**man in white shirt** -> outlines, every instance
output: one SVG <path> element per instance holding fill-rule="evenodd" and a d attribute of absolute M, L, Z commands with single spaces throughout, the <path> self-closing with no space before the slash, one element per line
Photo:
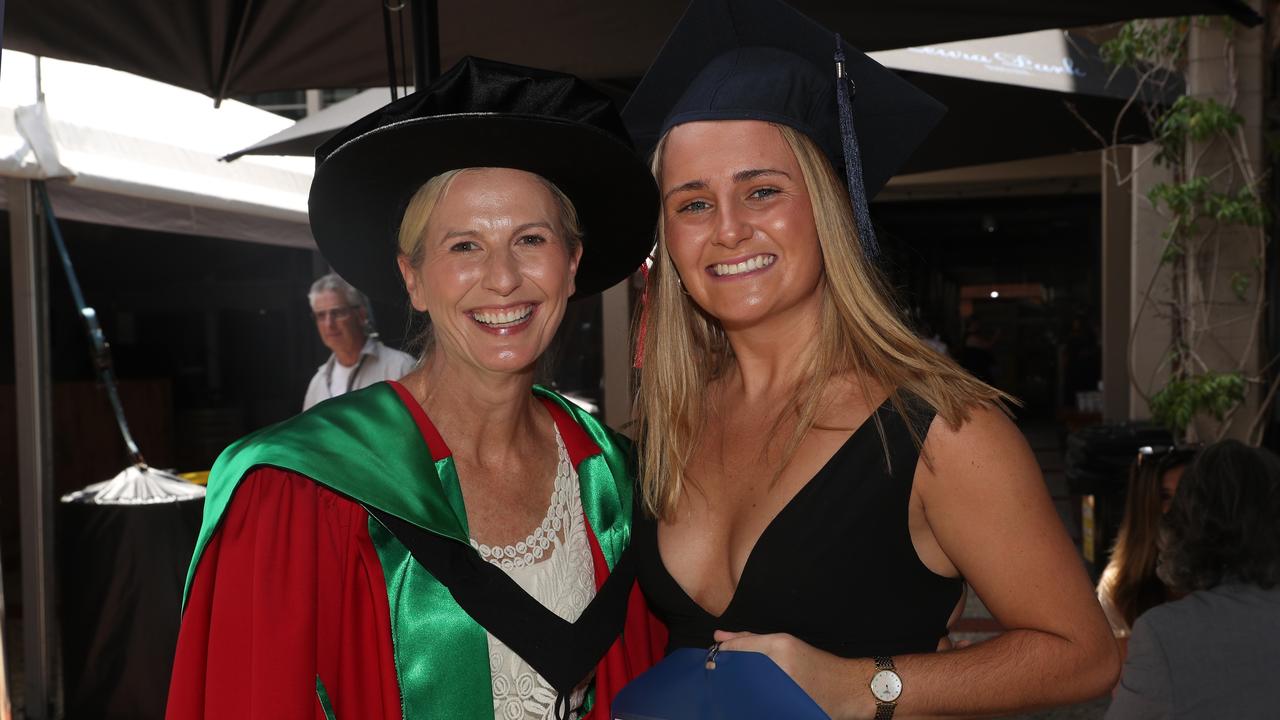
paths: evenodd
<path fill-rule="evenodd" d="M 370 331 L 368 319 L 368 303 L 364 295 L 337 275 L 330 273 L 315 281 L 310 290 L 308 297 L 322 342 L 333 352 L 326 362 L 319 367 L 307 390 L 303 406 L 304 411 L 324 400 L 383 381 L 399 379 L 413 368 L 415 361 L 410 355 L 385 346 Z"/>

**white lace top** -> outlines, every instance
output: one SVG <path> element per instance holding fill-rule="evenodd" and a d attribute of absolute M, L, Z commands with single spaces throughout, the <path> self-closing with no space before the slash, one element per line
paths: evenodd
<path fill-rule="evenodd" d="M 595 596 L 595 583 L 592 558 L 584 519 L 577 475 L 557 428 L 558 466 L 552 498 L 542 524 L 523 541 L 503 547 L 493 547 L 470 541 L 484 559 L 500 567 L 530 595 L 561 618 L 574 622 Z M 488 642 L 495 718 L 499 720 L 541 720 L 554 718 L 557 693 L 535 670 L 494 636 L 488 635 Z M 572 693 L 569 706 L 576 709 L 582 705 L 588 679 Z"/>

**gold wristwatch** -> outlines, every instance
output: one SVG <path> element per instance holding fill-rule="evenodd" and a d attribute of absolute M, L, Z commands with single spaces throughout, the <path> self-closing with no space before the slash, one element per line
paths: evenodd
<path fill-rule="evenodd" d="M 891 720 L 903 688 L 901 679 L 896 670 L 892 657 L 886 656 L 878 656 L 873 658 L 877 671 L 870 680 L 870 688 L 876 703 L 876 713 L 873 720 Z"/>

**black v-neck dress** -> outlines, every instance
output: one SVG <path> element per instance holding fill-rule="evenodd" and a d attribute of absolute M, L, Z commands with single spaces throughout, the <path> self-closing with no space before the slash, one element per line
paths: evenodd
<path fill-rule="evenodd" d="M 872 418 L 865 422 L 766 527 L 747 559 L 736 591 L 721 617 L 714 616 L 695 603 L 667 571 L 658 550 L 656 522 L 638 511 L 632 540 L 640 583 L 651 609 L 670 630 L 667 652 L 684 647 L 710 647 L 714 630 L 792 634 L 804 642 L 844 658 L 933 652 L 947 631 L 946 624 L 962 593 L 963 581 L 937 575 L 923 565 L 911 542 L 908 524 L 908 505 L 919 453 L 905 420 L 887 400 L 876 412 L 884 432 L 884 442 Z M 917 398 L 905 403 L 922 439 L 935 413 Z"/>

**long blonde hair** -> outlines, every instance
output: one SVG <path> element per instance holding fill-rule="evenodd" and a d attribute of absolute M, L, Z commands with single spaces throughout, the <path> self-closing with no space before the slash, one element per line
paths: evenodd
<path fill-rule="evenodd" d="M 792 407 L 783 409 L 778 422 L 790 411 L 799 419 L 782 452 L 784 468 L 825 407 L 824 395 L 835 376 L 852 371 L 861 377 L 864 396 L 871 385 L 889 389 L 892 406 L 905 417 L 912 417 L 902 398 L 904 390 L 924 400 L 953 428 L 966 421 L 973 406 L 985 405 L 1003 406 L 1013 398 L 973 377 L 951 360 L 930 348 L 904 323 L 879 270 L 866 259 L 859 241 L 848 197 L 825 155 L 804 135 L 788 126 L 776 126 L 797 158 L 811 200 L 823 262 L 822 305 L 817 344 L 811 351 Z M 670 518 L 685 488 L 687 468 L 708 418 L 707 388 L 734 366 L 733 352 L 719 323 L 695 304 L 681 288 L 675 266 L 665 248 L 664 221 L 660 215 L 656 258 L 650 277 L 648 308 L 640 332 L 646 339 L 637 400 L 637 419 L 642 493 L 646 510 L 656 517 Z M 661 183 L 665 136 L 655 150 L 651 169 Z"/>

